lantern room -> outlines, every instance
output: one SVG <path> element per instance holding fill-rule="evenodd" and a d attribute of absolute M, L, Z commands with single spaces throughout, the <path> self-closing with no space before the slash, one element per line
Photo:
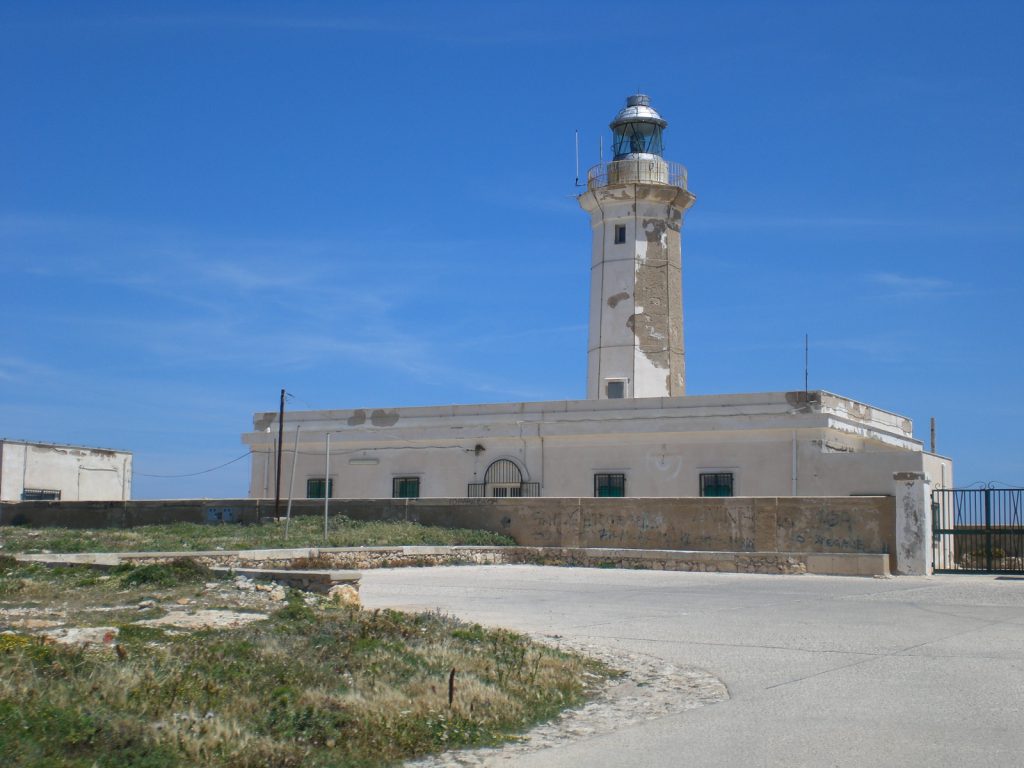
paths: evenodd
<path fill-rule="evenodd" d="M 610 125 L 613 133 L 613 143 L 614 161 L 642 155 L 655 155 L 661 157 L 663 152 L 662 132 L 668 123 L 650 105 L 649 96 L 642 94 L 635 94 L 626 98 L 626 105 L 616 116 Z"/>

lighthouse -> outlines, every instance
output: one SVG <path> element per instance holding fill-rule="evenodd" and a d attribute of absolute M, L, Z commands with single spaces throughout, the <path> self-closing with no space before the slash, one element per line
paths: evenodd
<path fill-rule="evenodd" d="M 761 542 L 769 552 L 804 542 L 799 524 L 762 537 L 761 516 L 710 530 L 701 510 L 730 509 L 703 502 L 688 505 L 688 497 L 766 497 L 774 510 L 779 496 L 828 497 L 864 524 L 850 535 L 862 536 L 866 552 L 900 552 L 896 567 L 926 573 L 932 557 L 928 518 L 892 527 L 893 510 L 870 498 L 898 495 L 897 520 L 927 512 L 927 482 L 952 486 L 952 460 L 924 451 L 908 418 L 822 390 L 685 396 L 680 237 L 685 214 L 694 202 L 683 166 L 664 160 L 663 135 L 667 125 L 644 94 L 634 94 L 611 123 L 614 155 L 591 170 L 578 203 L 590 214 L 592 236 L 588 387 L 587 400 L 292 411 L 287 424 L 293 480 L 327 511 L 332 496 L 365 500 L 370 515 L 391 515 L 395 499 L 440 521 L 476 519 L 538 540 L 568 546 L 585 545 L 585 528 L 621 545 L 653 546 L 692 539 L 705 549 L 741 551 Z M 253 453 L 249 497 L 273 498 L 273 463 L 281 448 L 279 411 L 257 413 L 243 439 Z M 670 532 L 645 498 L 669 499 L 683 513 Z M 572 512 L 563 504 L 493 506 L 525 497 L 572 498 Z M 918 548 L 896 546 L 903 529 L 922 532 Z M 794 500 L 789 508 L 807 519 L 821 504 Z M 640 497 L 609 507 L 584 497 Z M 853 511 L 848 497 L 864 498 Z M 416 507 L 416 496 L 433 501 Z M 807 535 L 806 556 L 815 552 Z"/>
<path fill-rule="evenodd" d="M 663 156 L 663 133 L 668 125 L 643 93 L 627 97 L 626 104 L 611 122 L 613 159 L 589 169 L 586 190 L 577 201 L 591 216 L 592 242 L 587 399 L 671 397 L 685 395 L 685 359 L 683 325 L 681 267 L 681 233 L 685 212 L 696 200 L 688 190 L 686 168 L 680 164 L 666 161 Z"/>

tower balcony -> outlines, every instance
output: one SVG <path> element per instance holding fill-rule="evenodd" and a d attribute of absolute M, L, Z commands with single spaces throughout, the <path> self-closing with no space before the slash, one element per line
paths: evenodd
<path fill-rule="evenodd" d="M 679 163 L 666 161 L 657 155 L 643 154 L 624 158 L 606 163 L 601 163 L 590 168 L 587 174 L 587 188 L 592 190 L 610 185 L 632 183 L 662 184 L 687 189 L 687 168 Z"/>

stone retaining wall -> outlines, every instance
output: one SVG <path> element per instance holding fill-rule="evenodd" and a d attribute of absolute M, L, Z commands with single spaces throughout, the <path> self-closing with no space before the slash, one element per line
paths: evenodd
<path fill-rule="evenodd" d="M 240 569 L 255 568 L 280 572 L 296 562 L 304 569 L 320 569 L 337 573 L 337 569 L 362 570 L 390 567 L 411 567 L 472 564 L 480 565 L 529 564 L 710 572 L 774 574 L 803 574 L 884 576 L 889 574 L 888 556 L 881 554 L 851 554 L 817 555 L 812 553 L 738 552 L 708 552 L 603 548 L 519 547 L 408 547 L 329 548 L 301 548 L 270 550 L 142 553 L 94 553 L 17 555 L 18 560 L 57 565 L 78 564 L 109 567 L 125 562 L 140 564 L 167 562 L 180 557 L 188 557 L 211 567 Z"/>
<path fill-rule="evenodd" d="M 329 514 L 360 520 L 405 520 L 429 525 L 482 529 L 506 533 L 523 546 L 612 547 L 713 551 L 892 552 L 895 548 L 895 500 L 891 497 L 737 497 L 725 498 L 531 498 L 330 500 Z M 206 522 L 212 518 L 228 518 L 240 522 L 256 522 L 272 514 L 273 504 L 253 499 L 105 502 L 21 502 L 0 504 L 0 523 L 79 528 L 127 527 L 170 522 Z M 301 500 L 293 504 L 293 515 L 323 515 L 323 501 Z"/>

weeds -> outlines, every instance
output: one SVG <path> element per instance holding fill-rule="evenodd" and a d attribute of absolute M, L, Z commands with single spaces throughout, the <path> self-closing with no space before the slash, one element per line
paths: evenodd
<path fill-rule="evenodd" d="M 310 624 L 316 620 L 316 614 L 303 600 L 300 593 L 293 591 L 289 594 L 287 604 L 282 608 L 276 611 L 272 617 L 275 621 L 292 625 Z"/>
<path fill-rule="evenodd" d="M 220 577 L 208 567 L 188 558 L 178 558 L 168 563 L 152 564 L 141 566 L 122 565 L 116 569 L 120 576 L 121 585 L 127 587 L 146 585 L 161 587 L 171 587 L 183 584 L 205 582 Z"/>
<path fill-rule="evenodd" d="M 288 569 L 302 570 L 331 569 L 335 567 L 333 560 L 329 557 L 324 555 L 319 555 L 312 557 L 301 557 L 290 560 L 287 565 Z"/>
<path fill-rule="evenodd" d="M 121 626 L 118 653 L 77 651 L 9 634 L 0 639 L 0 750 L 9 766 L 122 766 L 138 768 L 202 764 L 212 766 L 376 766 L 447 748 L 494 743 L 583 699 L 585 661 L 541 647 L 514 633 L 488 630 L 438 615 L 344 609 L 314 611 L 295 597 L 269 620 L 237 629 L 175 634 L 144 627 Z M 451 669 L 459 673 L 450 703 Z"/>
<path fill-rule="evenodd" d="M 0 608 L 48 605 L 42 614 L 118 628 L 116 644 L 93 650 L 67 647 L 24 634 L 0 633 L 0 747 L 4 768 L 120 766 L 138 768 L 201 765 L 217 768 L 381 766 L 447 748 L 495 743 L 582 700 L 587 692 L 583 681 L 608 672 L 582 659 L 544 648 L 515 633 L 490 630 L 442 616 L 307 605 L 301 592 L 289 590 L 287 603 L 268 618 L 236 628 L 185 632 L 135 623 L 166 611 L 138 600 L 152 594 L 164 604 L 239 600 L 216 586 L 202 598 L 193 585 L 217 579 L 210 570 L 187 559 L 138 567 L 126 565 L 108 573 L 19 563 L 7 555 L 0 557 Z M 74 531 L 79 548 L 106 549 L 115 540 L 125 549 L 168 549 L 167 538 L 196 536 L 193 549 L 212 548 L 215 540 L 230 546 L 269 546 L 281 532 L 276 526 L 175 526 L 119 531 Z M 343 537 L 362 536 L 364 543 L 427 543 L 421 537 L 458 534 L 417 526 L 336 520 L 330 543 L 356 543 Z M 60 548 L 51 543 L 71 534 L 43 530 L 11 547 Z M 221 536 L 245 534 L 249 539 L 211 539 L 210 530 Z M 12 529 L 0 529 L 8 546 Z"/>

